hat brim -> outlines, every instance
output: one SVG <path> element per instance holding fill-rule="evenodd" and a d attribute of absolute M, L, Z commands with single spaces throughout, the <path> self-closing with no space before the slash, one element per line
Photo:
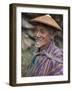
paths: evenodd
<path fill-rule="evenodd" d="M 56 21 L 51 17 L 46 15 L 42 15 L 44 16 L 40 16 L 30 20 L 30 22 L 34 25 L 38 23 L 40 23 L 51 27 L 56 29 L 57 30 L 63 31 L 62 30 L 61 28 Z"/>

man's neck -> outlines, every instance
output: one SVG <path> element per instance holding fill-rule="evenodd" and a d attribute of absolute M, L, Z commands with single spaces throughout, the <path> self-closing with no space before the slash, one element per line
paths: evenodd
<path fill-rule="evenodd" d="M 40 52 L 44 50 L 47 50 L 51 43 L 51 41 L 44 46 L 38 49 L 39 53 Z"/>

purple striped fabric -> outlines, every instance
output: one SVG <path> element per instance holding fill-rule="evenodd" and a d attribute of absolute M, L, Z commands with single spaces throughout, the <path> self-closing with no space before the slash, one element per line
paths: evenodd
<path fill-rule="evenodd" d="M 39 55 L 36 55 L 34 59 L 33 59 L 31 64 L 29 68 L 27 76 L 44 76 L 57 75 L 63 75 L 63 53 L 62 49 L 59 49 L 58 46 L 57 48 L 53 42 L 50 42 L 50 43 L 46 49 L 41 51 L 40 53 L 39 51 Z"/>

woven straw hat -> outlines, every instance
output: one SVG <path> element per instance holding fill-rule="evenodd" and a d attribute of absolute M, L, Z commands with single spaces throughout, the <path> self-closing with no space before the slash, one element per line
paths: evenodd
<path fill-rule="evenodd" d="M 44 16 L 39 16 L 33 19 L 31 19 L 31 22 L 41 23 L 52 27 L 56 28 L 56 30 L 61 30 L 62 31 L 61 27 L 60 27 L 56 21 L 49 15 L 42 15 Z"/>

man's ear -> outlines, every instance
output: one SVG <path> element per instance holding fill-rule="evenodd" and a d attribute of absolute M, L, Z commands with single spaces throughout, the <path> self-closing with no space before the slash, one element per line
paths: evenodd
<path fill-rule="evenodd" d="M 51 38 L 53 40 L 57 33 L 55 32 L 50 32 Z"/>

